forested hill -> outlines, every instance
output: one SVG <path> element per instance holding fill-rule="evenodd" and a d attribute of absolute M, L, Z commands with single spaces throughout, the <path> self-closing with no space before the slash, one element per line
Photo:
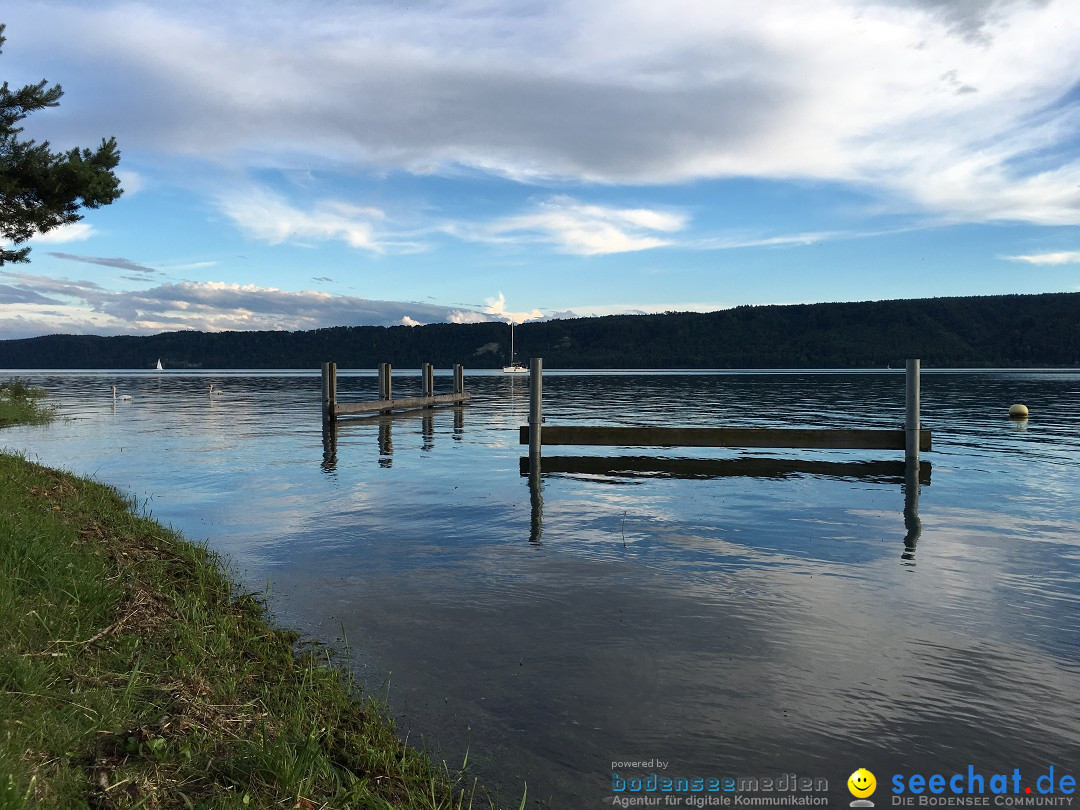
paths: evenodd
<path fill-rule="evenodd" d="M 542 356 L 546 368 L 839 368 L 900 366 L 906 358 L 917 357 L 931 367 L 1080 366 L 1080 293 L 1065 293 L 799 305 L 743 307 L 718 312 L 612 316 L 527 323 L 514 330 L 518 358 Z M 400 368 L 415 368 L 425 361 L 444 368 L 459 362 L 470 368 L 501 367 L 507 359 L 509 327 L 500 323 L 474 324 L 435 324 L 419 327 L 339 327 L 300 332 L 177 332 L 146 336 L 109 337 L 58 335 L 0 342 L 0 368 L 150 368 L 159 357 L 166 368 L 314 368 L 333 359 L 343 368 L 371 368 L 384 361 Z"/>

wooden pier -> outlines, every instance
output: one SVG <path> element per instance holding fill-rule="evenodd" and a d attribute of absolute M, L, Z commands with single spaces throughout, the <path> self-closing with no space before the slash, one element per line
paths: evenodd
<path fill-rule="evenodd" d="M 572 425 L 544 426 L 542 412 L 542 358 L 533 358 L 530 365 L 531 381 L 529 425 L 519 427 L 519 444 L 529 444 L 529 471 L 542 469 L 542 445 L 620 446 L 625 447 L 696 447 L 903 450 L 907 461 L 918 463 L 920 452 L 932 450 L 932 432 L 920 426 L 920 360 L 908 360 L 906 371 L 906 415 L 904 427 L 896 429 L 753 428 L 576 426 Z"/>
<path fill-rule="evenodd" d="M 529 456 L 521 459 L 520 473 L 528 478 L 530 494 L 530 543 L 541 544 L 544 527 L 543 472 L 556 473 L 708 479 L 736 476 L 779 478 L 798 475 L 867 479 L 883 483 L 901 483 L 904 494 L 904 549 L 900 558 L 912 565 L 922 528 L 919 512 L 920 487 L 930 484 L 930 463 L 920 463 L 920 452 L 932 450 L 931 430 L 923 429 L 920 422 L 920 360 L 906 361 L 905 420 L 903 427 L 896 429 L 739 428 L 644 427 L 544 425 L 542 410 L 542 358 L 530 360 L 531 393 L 528 424 L 519 428 L 519 443 L 529 445 Z M 904 461 L 848 461 L 764 458 L 705 459 L 633 456 L 612 457 L 566 456 L 542 458 L 542 445 L 620 446 L 625 447 L 695 447 L 904 450 Z"/>
<path fill-rule="evenodd" d="M 355 416 L 376 413 L 386 414 L 395 411 L 430 408 L 440 405 L 456 405 L 466 403 L 471 397 L 464 390 L 464 372 L 462 364 L 453 365 L 453 389 L 451 393 L 435 394 L 433 365 L 425 362 L 421 368 L 422 396 L 394 399 L 392 388 L 392 371 L 390 363 L 380 363 L 378 368 L 379 380 L 379 400 L 364 402 L 339 402 L 337 398 L 337 363 L 322 363 L 323 422 L 332 422 L 343 416 Z"/>

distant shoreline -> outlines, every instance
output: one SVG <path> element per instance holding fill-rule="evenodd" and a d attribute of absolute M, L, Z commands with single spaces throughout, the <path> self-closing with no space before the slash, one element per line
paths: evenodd
<path fill-rule="evenodd" d="M 660 315 L 628 315 L 527 322 L 515 328 L 515 351 L 519 358 L 543 357 L 546 370 L 842 370 L 902 368 L 907 358 L 920 358 L 925 369 L 981 369 L 1080 368 L 1080 292 L 824 304 L 742 307 L 709 313 L 668 313 Z M 335 361 L 341 369 L 371 369 L 386 361 L 396 369 L 415 369 L 427 362 L 444 369 L 460 362 L 467 370 L 500 369 L 509 357 L 509 331 L 501 321 L 464 324 L 437 323 L 420 326 L 344 326 L 297 332 L 176 332 L 139 336 L 53 335 L 0 341 L 0 369 L 152 370 L 159 357 L 166 371 L 318 369 L 323 362 Z"/>

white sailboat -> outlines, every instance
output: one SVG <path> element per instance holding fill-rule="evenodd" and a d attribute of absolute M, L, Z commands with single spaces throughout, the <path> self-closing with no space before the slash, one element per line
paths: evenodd
<path fill-rule="evenodd" d="M 156 366 L 156 370 L 163 370 L 163 367 L 160 358 L 157 361 Z"/>
<path fill-rule="evenodd" d="M 521 373 L 527 373 L 529 369 L 515 359 L 514 352 L 514 345 L 513 332 L 514 324 L 512 320 L 510 323 L 511 332 L 510 345 L 510 364 L 502 368 L 502 372 L 510 374 Z"/>

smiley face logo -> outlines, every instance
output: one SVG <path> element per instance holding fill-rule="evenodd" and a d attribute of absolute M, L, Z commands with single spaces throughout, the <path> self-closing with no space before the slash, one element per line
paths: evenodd
<path fill-rule="evenodd" d="M 876 788 L 876 778 L 870 771 L 864 768 L 860 768 L 850 775 L 847 783 L 849 790 L 854 797 L 861 798 L 865 798 L 873 794 Z"/>

